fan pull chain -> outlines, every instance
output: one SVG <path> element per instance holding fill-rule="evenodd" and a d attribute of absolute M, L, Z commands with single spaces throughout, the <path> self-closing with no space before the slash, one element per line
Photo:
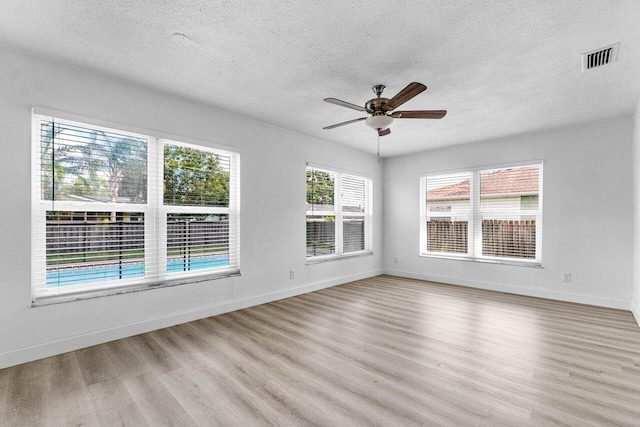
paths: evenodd
<path fill-rule="evenodd" d="M 377 142 L 377 160 L 379 164 L 380 162 L 380 137 L 378 133 Z"/>

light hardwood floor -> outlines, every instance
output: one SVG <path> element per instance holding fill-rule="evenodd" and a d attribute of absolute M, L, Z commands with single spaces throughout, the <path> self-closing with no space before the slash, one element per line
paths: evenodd
<path fill-rule="evenodd" d="M 640 329 L 628 312 L 384 276 L 379 276 L 279 301 L 0 370 L 0 426 L 73 425 L 176 425 L 259 425 L 400 426 L 423 425 L 640 425 Z"/>

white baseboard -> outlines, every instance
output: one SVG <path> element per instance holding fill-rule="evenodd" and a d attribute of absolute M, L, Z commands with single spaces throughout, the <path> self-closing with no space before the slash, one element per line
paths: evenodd
<path fill-rule="evenodd" d="M 441 276 L 425 274 L 418 274 L 410 272 L 389 269 L 385 269 L 385 274 L 402 277 L 441 283 L 489 290 L 508 293 L 563 301 L 626 310 L 630 310 L 630 302 L 626 300 L 602 298 L 585 295 L 570 294 L 540 289 L 525 288 L 513 286 L 452 278 L 447 276 Z"/>
<path fill-rule="evenodd" d="M 632 300 L 631 305 L 631 310 L 639 326 L 640 326 L 640 302 L 635 300 Z"/>
<path fill-rule="evenodd" d="M 184 323 L 274 301 L 342 284 L 383 274 L 383 270 L 373 270 L 368 272 L 339 277 L 244 298 L 226 301 L 185 311 L 173 313 L 163 316 L 113 328 L 100 330 L 91 333 L 74 336 L 59 340 L 45 342 L 34 345 L 0 353 L 0 369 L 84 348 L 103 343 Z"/>

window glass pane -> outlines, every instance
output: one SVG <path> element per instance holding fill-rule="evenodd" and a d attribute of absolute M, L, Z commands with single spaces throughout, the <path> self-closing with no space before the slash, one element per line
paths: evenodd
<path fill-rule="evenodd" d="M 468 221 L 452 221 L 445 219 L 435 218 L 427 222 L 427 251 L 431 252 L 454 253 L 468 253 Z"/>
<path fill-rule="evenodd" d="M 144 214 L 127 212 L 73 212 L 47 211 L 46 216 L 46 288 L 87 284 L 94 282 L 115 281 L 140 277 L 144 277 Z"/>
<path fill-rule="evenodd" d="M 325 211 L 334 212 L 335 208 L 334 203 L 334 185 L 335 177 L 333 173 L 309 168 L 307 172 L 306 192 L 307 196 L 307 212 L 316 212 Z"/>
<path fill-rule="evenodd" d="M 539 208 L 539 197 L 536 193 L 536 195 L 522 195 L 520 198 L 520 209 L 523 210 L 538 210 Z"/>
<path fill-rule="evenodd" d="M 216 206 L 225 207 L 229 206 L 229 183 L 230 157 L 204 150 L 178 145 L 164 144 L 164 205 L 196 206 Z"/>
<path fill-rule="evenodd" d="M 67 124 L 52 121 L 40 120 L 41 191 L 40 198 L 44 200 L 64 200 L 89 203 L 147 203 L 147 139 L 94 128 Z"/>
<path fill-rule="evenodd" d="M 343 251 L 346 253 L 350 252 L 361 251 L 365 249 L 365 218 L 361 216 L 357 217 L 344 216 L 343 219 Z"/>
<path fill-rule="evenodd" d="M 229 218 L 227 214 L 185 214 L 169 213 L 167 217 L 167 272 L 172 273 L 223 267 L 229 267 Z"/>
<path fill-rule="evenodd" d="M 426 220 L 427 251 L 445 253 L 468 253 L 468 228 L 471 211 L 471 173 L 459 173 L 426 177 L 426 206 L 427 216 Z"/>
<path fill-rule="evenodd" d="M 308 215 L 306 220 L 307 250 L 307 257 L 335 254 L 335 216 L 326 216 Z"/>
<path fill-rule="evenodd" d="M 538 210 L 539 184 L 539 175 L 540 169 L 538 165 L 530 166 L 497 169 L 480 171 L 480 182 L 481 210 L 486 211 L 498 210 L 503 211 Z"/>
<path fill-rule="evenodd" d="M 505 215 L 483 215 L 482 224 L 482 256 L 488 256 L 518 258 L 534 259 L 536 254 L 536 219 L 528 219 L 524 216 L 513 219 Z"/>
<path fill-rule="evenodd" d="M 366 211 L 367 198 L 370 191 L 371 182 L 366 178 L 335 172 L 320 170 L 308 166 L 306 176 L 307 248 L 306 252 L 307 258 L 367 250 L 370 246 L 370 227 L 366 221 L 370 221 L 370 213 Z"/>
<path fill-rule="evenodd" d="M 539 181 L 540 169 L 539 165 L 505 168 L 481 171 L 480 176 L 482 223 L 482 256 L 488 256 L 533 259 L 536 254 L 536 214 L 539 208 Z M 522 211 L 531 211 L 531 215 L 522 214 Z"/>
<path fill-rule="evenodd" d="M 342 176 L 341 187 L 341 192 L 342 212 L 349 213 L 364 213 L 365 209 L 365 180 L 361 178 L 349 176 Z"/>

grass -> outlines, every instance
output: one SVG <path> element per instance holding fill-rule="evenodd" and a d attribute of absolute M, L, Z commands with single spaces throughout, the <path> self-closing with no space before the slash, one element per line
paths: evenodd
<path fill-rule="evenodd" d="M 82 263 L 97 263 L 107 261 L 119 260 L 144 259 L 144 251 L 140 249 L 141 250 L 126 250 L 121 252 L 117 251 L 100 251 L 81 253 L 73 253 L 53 255 L 47 255 L 47 266 L 56 265 Z"/>
<path fill-rule="evenodd" d="M 53 255 L 48 255 L 46 263 L 48 266 L 83 263 L 100 263 L 109 261 L 128 260 L 144 260 L 144 251 L 141 249 L 134 250 L 112 251 L 97 251 L 82 253 L 72 253 Z M 213 254 L 228 252 L 228 247 L 211 246 L 197 247 L 189 248 L 189 254 L 193 255 L 210 253 Z M 182 247 L 176 247 L 174 248 L 168 248 L 167 256 L 186 255 L 186 248 Z"/>

